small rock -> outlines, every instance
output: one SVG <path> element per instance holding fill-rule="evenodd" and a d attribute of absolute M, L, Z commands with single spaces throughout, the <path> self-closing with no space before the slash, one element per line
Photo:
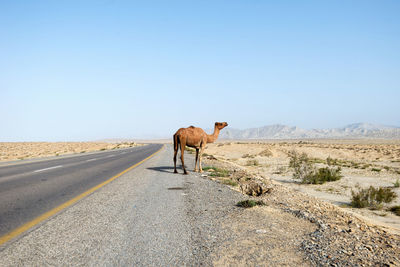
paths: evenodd
<path fill-rule="evenodd" d="M 364 247 L 371 251 L 374 249 L 369 245 L 367 245 Z"/>
<path fill-rule="evenodd" d="M 255 231 L 257 232 L 255 233 L 262 234 L 267 233 L 267 231 L 263 229 L 259 229 Z"/>

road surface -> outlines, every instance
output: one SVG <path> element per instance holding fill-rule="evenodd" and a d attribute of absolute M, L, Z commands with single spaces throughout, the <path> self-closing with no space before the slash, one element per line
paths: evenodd
<path fill-rule="evenodd" d="M 166 145 L 159 153 L 83 199 L 16 238 L 0 246 L 0 266 L 170 266 L 212 266 L 212 253 L 225 240 L 235 240 L 232 232 L 221 229 L 221 221 L 230 214 L 242 211 L 234 205 L 245 198 L 242 194 L 232 190 L 228 187 L 210 180 L 197 173 L 191 172 L 187 175 L 173 173 L 173 150 L 171 145 Z M 194 156 L 186 153 L 185 157 L 189 172 L 194 166 Z M 153 152 L 161 146 L 151 146 L 135 149 Z M 100 165 L 91 171 L 98 172 Z M 51 171 L 62 171 L 61 167 Z M 85 171 L 86 175 L 91 176 L 90 171 Z M 131 158 L 128 165 L 133 163 Z"/>
<path fill-rule="evenodd" d="M 155 144 L 138 147 L 71 156 L 55 159 L 23 163 L 12 163 L 8 165 L 0 165 L 0 236 L 4 235 L 50 210 L 62 204 L 110 178 L 133 165 L 148 157 L 160 149 L 162 145 Z"/>

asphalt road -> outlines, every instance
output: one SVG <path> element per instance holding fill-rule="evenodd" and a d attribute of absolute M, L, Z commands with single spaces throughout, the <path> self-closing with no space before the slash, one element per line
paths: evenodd
<path fill-rule="evenodd" d="M 0 266 L 150 266 L 212 266 L 215 258 L 226 240 L 235 240 L 235 234 L 222 228 L 223 220 L 231 221 L 231 216 L 243 210 L 234 205 L 246 197 L 224 185 L 192 172 L 194 165 L 194 156 L 185 152 L 189 175 L 182 175 L 182 169 L 178 168 L 179 174 L 173 174 L 173 147 L 167 144 L 161 151 L 149 159 L 70 207 L 46 220 L 34 229 L 0 247 Z M 156 150 L 159 146 L 146 148 Z"/>
<path fill-rule="evenodd" d="M 149 145 L 125 149 L 99 152 L 97 153 L 83 154 L 55 159 L 23 163 L 14 163 L 4 166 L 0 166 L 0 236 L 5 234 L 46 212 L 56 207 L 121 172 L 148 157 L 160 149 L 162 145 L 158 144 Z"/>

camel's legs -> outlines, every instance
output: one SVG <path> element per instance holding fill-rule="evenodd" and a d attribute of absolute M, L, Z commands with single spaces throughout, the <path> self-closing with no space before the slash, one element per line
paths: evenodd
<path fill-rule="evenodd" d="M 184 174 L 188 174 L 185 168 L 184 161 L 184 154 L 186 143 L 185 141 L 181 140 L 180 146 L 181 148 L 181 160 L 182 166 L 184 173 Z"/>
<path fill-rule="evenodd" d="M 200 149 L 199 158 L 199 172 L 201 173 L 203 172 L 202 167 L 202 163 L 201 165 L 202 159 L 202 155 L 205 148 L 206 147 L 202 145 Z"/>
<path fill-rule="evenodd" d="M 178 173 L 176 167 L 177 154 L 179 149 L 178 145 L 177 144 L 175 148 L 174 146 L 174 159 L 173 157 L 174 163 L 174 173 Z"/>
<path fill-rule="evenodd" d="M 178 135 L 176 134 L 175 133 L 173 137 L 174 151 L 174 158 L 173 156 L 174 164 L 174 173 L 178 173 L 176 167 L 176 159 L 179 148 L 179 139 L 180 139 Z"/>
<path fill-rule="evenodd" d="M 200 148 L 196 148 L 196 154 L 195 163 L 195 167 L 194 172 L 197 172 L 198 170 L 197 166 L 198 164 L 199 149 Z"/>

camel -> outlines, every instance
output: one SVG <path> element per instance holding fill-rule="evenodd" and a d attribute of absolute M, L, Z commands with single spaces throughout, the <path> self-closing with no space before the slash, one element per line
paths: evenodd
<path fill-rule="evenodd" d="M 203 129 L 192 126 L 185 128 L 181 128 L 175 133 L 173 138 L 174 144 L 174 173 L 178 173 L 176 167 L 176 157 L 180 146 L 181 152 L 181 158 L 182 166 L 184 174 L 188 174 L 185 168 L 184 161 L 184 151 L 186 146 L 191 147 L 196 149 L 196 153 L 195 166 L 194 172 L 198 171 L 197 165 L 199 162 L 199 172 L 203 172 L 201 162 L 202 155 L 204 150 L 207 143 L 213 143 L 218 137 L 220 130 L 228 126 L 228 122 L 215 122 L 214 132 L 212 135 L 208 135 Z"/>

